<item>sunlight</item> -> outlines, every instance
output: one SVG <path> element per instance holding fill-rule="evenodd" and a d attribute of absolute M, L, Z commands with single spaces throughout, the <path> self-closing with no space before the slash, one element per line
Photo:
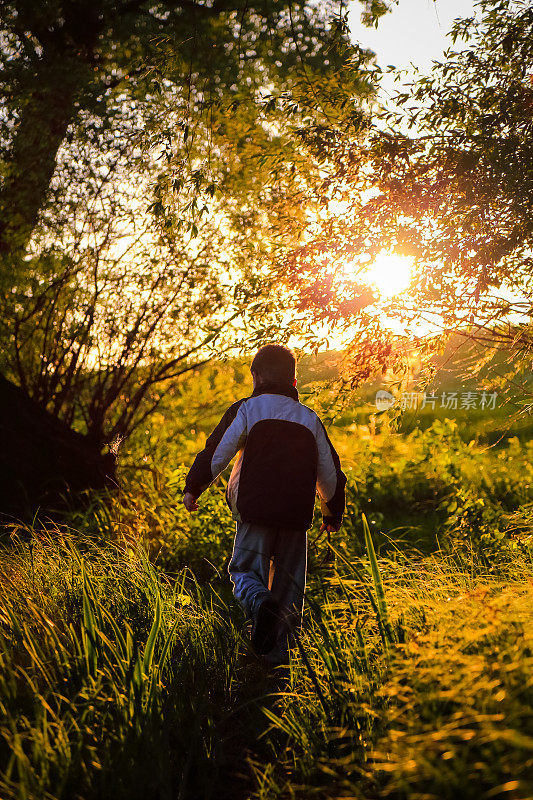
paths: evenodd
<path fill-rule="evenodd" d="M 414 260 L 412 256 L 405 256 L 381 251 L 372 262 L 361 268 L 358 264 L 358 278 L 376 288 L 382 298 L 388 298 L 401 293 L 407 289 L 412 278 Z"/>
<path fill-rule="evenodd" d="M 423 336 L 441 331 L 441 321 L 437 319 L 422 319 L 417 322 L 407 325 L 405 321 L 379 307 L 379 301 L 388 300 L 400 295 L 407 290 L 414 276 L 414 257 L 401 255 L 383 250 L 372 260 L 364 255 L 356 259 L 346 259 L 340 267 L 344 280 L 348 283 L 352 281 L 369 287 L 377 295 L 376 302 L 365 308 L 369 314 L 378 313 L 382 327 L 402 336 Z M 356 329 L 349 326 L 340 330 L 327 330 L 328 346 L 342 350 L 356 335 Z"/>

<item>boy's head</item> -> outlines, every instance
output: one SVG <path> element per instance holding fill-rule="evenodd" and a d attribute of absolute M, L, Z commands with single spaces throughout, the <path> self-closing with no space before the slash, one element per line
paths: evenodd
<path fill-rule="evenodd" d="M 296 358 L 290 349 L 282 345 L 274 344 L 270 344 L 262 347 L 258 350 L 251 364 L 251 370 L 254 377 L 254 385 L 273 383 L 291 386 L 296 385 Z"/>

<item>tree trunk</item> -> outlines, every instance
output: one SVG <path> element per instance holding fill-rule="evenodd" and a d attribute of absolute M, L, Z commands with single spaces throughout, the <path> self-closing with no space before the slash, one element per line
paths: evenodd
<path fill-rule="evenodd" d="M 61 52 L 41 57 L 32 77 L 26 103 L 20 108 L 19 120 L 11 147 L 4 157 L 7 167 L 0 193 L 0 257 L 10 273 L 14 272 L 27 247 L 38 218 L 39 212 L 44 205 L 56 164 L 57 153 L 75 113 L 75 100 L 87 78 L 87 64 Z"/>

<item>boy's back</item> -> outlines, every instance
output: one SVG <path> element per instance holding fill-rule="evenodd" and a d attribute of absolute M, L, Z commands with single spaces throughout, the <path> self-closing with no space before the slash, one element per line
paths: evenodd
<path fill-rule="evenodd" d="M 323 515 L 334 523 L 342 517 L 344 479 L 339 460 L 316 413 L 298 402 L 298 393 L 295 387 L 266 384 L 255 388 L 251 397 L 242 399 L 230 407 L 209 439 L 203 452 L 197 456 L 187 478 L 186 491 L 197 496 L 205 489 L 238 453 L 237 459 L 228 482 L 227 499 L 235 520 L 266 525 L 275 525 L 305 530 L 311 526 L 317 485 L 323 504 Z"/>
<path fill-rule="evenodd" d="M 197 510 L 196 499 L 238 454 L 228 482 L 226 497 L 238 526 L 229 569 L 235 595 L 253 619 L 252 641 L 258 653 L 269 654 L 273 663 L 287 658 L 287 635 L 300 625 L 305 583 L 307 544 L 307 530 L 312 522 L 316 492 L 320 494 L 323 518 L 322 529 L 338 530 L 342 521 L 346 478 L 340 467 L 339 459 L 318 416 L 299 402 L 295 376 L 295 358 L 288 349 L 279 345 L 267 345 L 259 350 L 252 364 L 254 390 L 251 396 L 238 401 L 229 408 L 207 440 L 204 450 L 198 454 L 186 479 L 184 502 L 189 511 Z"/>

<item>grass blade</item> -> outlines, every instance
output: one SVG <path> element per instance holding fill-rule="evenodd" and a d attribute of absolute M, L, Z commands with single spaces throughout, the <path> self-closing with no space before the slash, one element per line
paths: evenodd
<path fill-rule="evenodd" d="M 395 639 L 394 633 L 390 622 L 385 593 L 377 559 L 368 523 L 365 515 L 363 512 L 362 519 L 366 547 L 369 558 L 376 596 L 380 624 L 382 628 L 384 636 L 384 643 L 390 644 L 394 643 Z"/>

